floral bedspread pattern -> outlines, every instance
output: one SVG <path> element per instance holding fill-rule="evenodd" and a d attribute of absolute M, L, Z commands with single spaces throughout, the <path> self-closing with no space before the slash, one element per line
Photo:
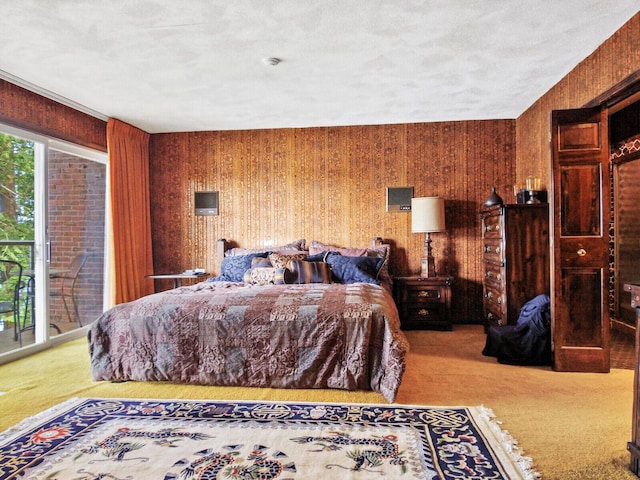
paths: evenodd
<path fill-rule="evenodd" d="M 380 478 L 409 479 L 520 479 L 537 477 L 534 472 L 513 455 L 514 448 L 507 450 L 496 442 L 496 422 L 488 418 L 491 412 L 481 407 L 433 407 L 390 405 L 327 404 L 262 402 L 100 399 L 72 399 L 0 435 L 0 479 L 21 478 L 34 480 L 73 478 L 196 480 L 225 478 L 233 480 L 358 479 Z"/>
<path fill-rule="evenodd" d="M 362 389 L 380 392 L 389 402 L 394 400 L 404 372 L 408 343 L 400 327 L 397 310 L 388 291 L 377 285 L 361 283 L 254 286 L 224 282 L 205 282 L 152 295 L 114 307 L 94 322 L 88 334 L 93 379 L 116 381 L 164 381 L 195 384 L 284 388 L 332 388 L 352 390 Z"/>

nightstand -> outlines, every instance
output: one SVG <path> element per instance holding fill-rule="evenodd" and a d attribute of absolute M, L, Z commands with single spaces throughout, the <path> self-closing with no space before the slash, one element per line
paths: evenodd
<path fill-rule="evenodd" d="M 197 274 L 175 273 L 169 274 L 160 274 L 146 275 L 145 278 L 156 279 L 173 279 L 173 287 L 174 289 L 182 286 L 182 279 L 201 279 L 206 278 L 206 273 Z"/>
<path fill-rule="evenodd" d="M 402 329 L 407 330 L 415 329 L 452 330 L 452 322 L 450 317 L 451 301 L 451 289 L 452 277 L 448 276 L 431 277 L 427 278 L 416 276 L 412 277 L 394 277 L 394 298 L 399 312 Z"/>

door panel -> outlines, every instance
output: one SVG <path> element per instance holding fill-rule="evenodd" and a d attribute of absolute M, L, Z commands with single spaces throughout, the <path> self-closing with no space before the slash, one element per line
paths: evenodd
<path fill-rule="evenodd" d="M 608 296 L 608 242 L 609 208 L 604 209 L 602 199 L 609 198 L 609 160 L 607 111 L 598 108 L 552 112 L 554 232 L 552 275 L 552 331 L 554 351 L 554 369 L 561 371 L 609 372 L 609 321 L 606 303 Z"/>
<path fill-rule="evenodd" d="M 569 314 L 572 321 L 561 330 L 562 338 L 562 344 L 571 347 L 599 347 L 602 343 L 602 333 L 598 319 L 600 318 L 602 306 L 599 301 L 599 297 L 590 293 L 599 289 L 602 281 L 601 276 L 601 271 L 597 269 L 586 269 L 564 268 L 562 274 L 563 297 L 568 299 L 567 303 L 570 309 Z M 592 315 L 584 315 L 585 311 L 595 313 Z"/>
<path fill-rule="evenodd" d="M 561 236 L 599 236 L 601 232 L 601 215 L 598 208 L 583 208 L 579 205 L 575 206 L 576 199 L 583 199 L 596 205 L 601 203 L 600 195 L 601 187 L 600 183 L 601 175 L 599 163 L 590 165 L 564 165 L 560 166 L 561 175 L 560 179 L 561 185 L 561 202 L 562 208 L 561 221 Z"/>

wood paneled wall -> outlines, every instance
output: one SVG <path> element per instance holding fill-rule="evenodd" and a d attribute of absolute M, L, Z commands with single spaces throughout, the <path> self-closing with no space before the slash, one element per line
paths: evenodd
<path fill-rule="evenodd" d="M 101 151 L 106 151 L 106 122 L 46 98 L 15 85 L 0 79 L 0 122 L 16 127 L 81 145 Z"/>
<path fill-rule="evenodd" d="M 517 119 L 516 126 L 517 159 L 516 170 L 517 179 L 522 182 L 527 175 L 532 174 L 541 177 L 545 188 L 549 188 L 551 181 L 551 150 L 550 146 L 551 118 L 551 110 L 580 108 L 634 72 L 640 70 L 640 13 L 638 13 L 588 57 L 584 60 L 548 92 L 537 101 Z"/>
<path fill-rule="evenodd" d="M 458 322 L 478 322 L 482 317 L 482 270 L 480 262 L 481 241 L 478 210 L 494 185 L 507 201 L 513 201 L 511 188 L 515 172 L 515 120 L 496 120 L 421 124 L 156 134 L 151 136 L 150 156 L 154 267 L 157 272 L 181 271 L 187 268 L 202 267 L 213 273 L 220 273 L 215 247 L 217 238 L 225 238 L 245 247 L 283 244 L 301 238 L 344 246 L 366 246 L 378 235 L 394 245 L 391 274 L 402 275 L 418 272 L 425 235 L 411 233 L 410 213 L 386 213 L 386 187 L 413 186 L 415 196 L 440 196 L 445 199 L 447 232 L 432 235 L 438 273 L 454 275 L 454 316 Z M 220 215 L 207 217 L 194 215 L 193 197 L 195 191 L 220 191 Z"/>

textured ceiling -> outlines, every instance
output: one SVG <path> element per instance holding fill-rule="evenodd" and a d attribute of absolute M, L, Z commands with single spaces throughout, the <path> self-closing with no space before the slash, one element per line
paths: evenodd
<path fill-rule="evenodd" d="M 116 117 L 151 133 L 186 131 L 377 124 L 515 118 L 639 11 L 638 0 L 369 0 L 3 0 L 0 18 L 0 76 L 76 106 L 80 105 L 102 117 Z M 265 57 L 278 57 L 282 61 L 275 67 L 262 62 Z"/>

